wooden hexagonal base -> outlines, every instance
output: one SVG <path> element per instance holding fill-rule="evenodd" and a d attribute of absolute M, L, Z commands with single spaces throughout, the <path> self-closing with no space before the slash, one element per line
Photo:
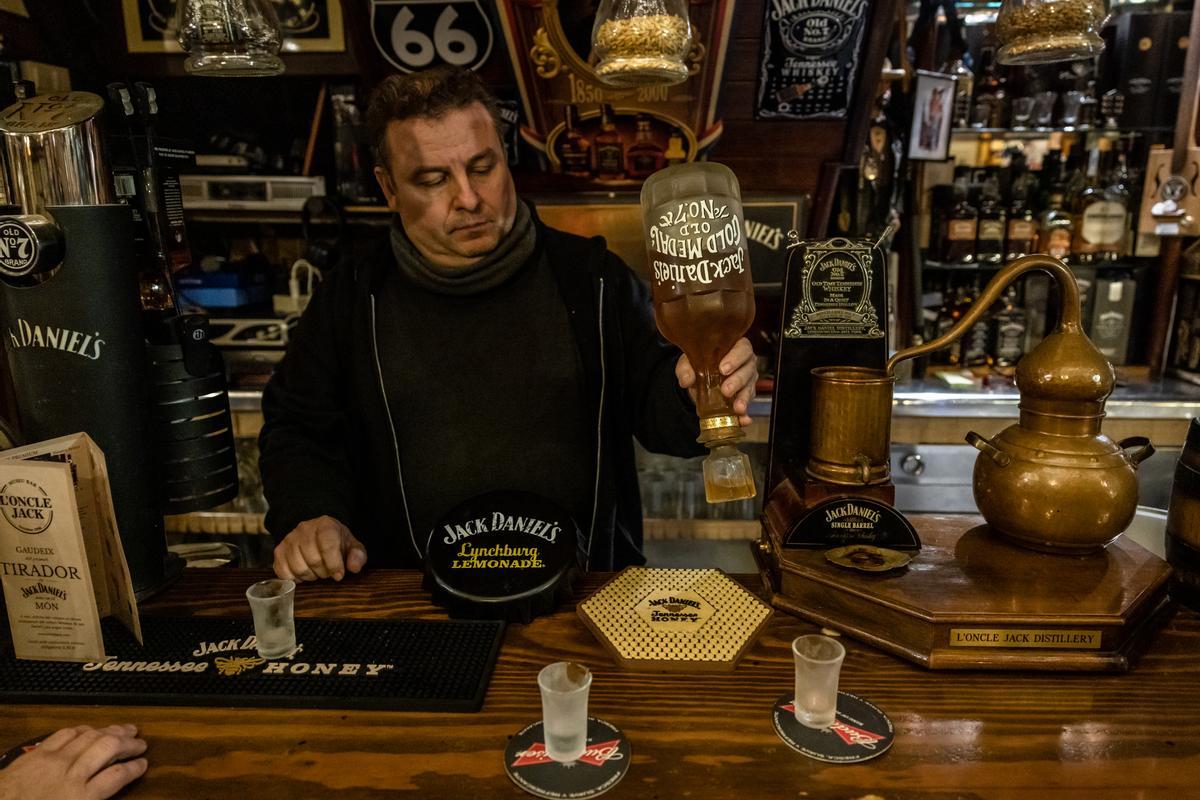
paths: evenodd
<path fill-rule="evenodd" d="M 1085 556 L 1048 555 L 1020 548 L 989 532 L 981 517 L 970 515 L 915 515 L 910 518 L 922 539 L 923 549 L 905 569 L 887 573 L 861 573 L 829 564 L 821 551 L 786 549 L 781 546 L 782 533 L 768 519 L 765 538 L 754 545 L 765 582 L 776 607 L 845 633 L 924 666 L 935 669 L 1125 670 L 1171 610 L 1166 593 L 1170 567 L 1162 560 L 1122 536 L 1102 552 Z"/>
<path fill-rule="evenodd" d="M 714 671 L 732 670 L 772 615 L 772 609 L 718 569 L 655 569 L 629 566 L 576 607 L 580 618 L 612 655 L 617 664 L 625 668 L 667 671 Z"/>

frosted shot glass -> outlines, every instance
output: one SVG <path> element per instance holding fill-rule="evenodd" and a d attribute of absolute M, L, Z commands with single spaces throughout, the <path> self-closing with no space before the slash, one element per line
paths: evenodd
<path fill-rule="evenodd" d="M 795 666 L 795 682 L 794 713 L 797 721 L 807 727 L 821 729 L 830 727 L 835 722 L 840 669 L 845 655 L 844 646 L 833 638 L 822 635 L 805 635 L 795 639 L 792 644 Z"/>
<path fill-rule="evenodd" d="M 544 667 L 538 674 L 538 684 L 541 692 L 546 753 L 553 761 L 565 763 L 577 761 L 586 751 L 588 694 L 592 680 L 592 673 L 585 666 L 572 662 L 557 662 Z"/>
<path fill-rule="evenodd" d="M 292 580 L 280 579 L 271 579 L 254 583 L 245 593 L 251 607 L 259 655 L 267 660 L 281 658 L 292 653 L 296 647 L 294 616 L 294 593 L 296 584 Z"/>

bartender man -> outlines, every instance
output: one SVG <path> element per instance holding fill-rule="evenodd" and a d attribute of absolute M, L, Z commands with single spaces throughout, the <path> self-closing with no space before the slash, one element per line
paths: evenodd
<path fill-rule="evenodd" d="M 365 257 L 343 264 L 326 276 L 304 313 L 264 394 L 260 465 L 268 511 L 265 525 L 276 539 L 274 570 L 282 578 L 339 580 L 371 563 L 380 567 L 419 566 L 435 521 L 457 504 L 490 490 L 535 491 L 571 512 L 585 537 L 590 570 L 612 570 L 644 561 L 633 437 L 653 452 L 684 456 L 701 455 L 692 389 L 695 375 L 687 359 L 657 333 L 648 287 L 597 238 L 578 237 L 543 225 L 532 206 L 517 196 L 501 142 L 495 100 L 474 73 L 454 67 L 386 78 L 372 97 L 367 117 L 378 181 L 395 216 L 388 235 Z M 743 337 L 721 361 L 722 388 L 746 426 L 757 373 L 750 343 Z"/>

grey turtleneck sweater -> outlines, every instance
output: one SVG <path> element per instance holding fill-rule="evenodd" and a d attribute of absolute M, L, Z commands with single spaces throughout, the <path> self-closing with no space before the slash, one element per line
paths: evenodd
<path fill-rule="evenodd" d="M 377 328 L 382 373 L 398 441 L 407 503 L 421 550 L 435 521 L 457 504 L 485 492 L 504 489 L 536 492 L 561 504 L 586 530 L 592 507 L 595 435 L 584 392 L 582 363 L 555 280 L 541 250 L 530 210 L 521 201 L 513 228 L 496 249 L 477 264 L 456 271 L 435 267 L 418 254 L 398 221 L 393 225 L 392 242 L 398 268 L 389 274 L 378 297 Z"/>

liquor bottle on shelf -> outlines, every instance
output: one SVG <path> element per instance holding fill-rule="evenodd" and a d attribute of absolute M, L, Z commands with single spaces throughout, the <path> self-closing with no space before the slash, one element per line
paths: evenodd
<path fill-rule="evenodd" d="M 664 155 L 667 165 L 672 165 L 685 163 L 687 159 L 687 154 L 683 147 L 683 139 L 681 135 L 676 134 L 670 136 L 668 140 L 668 145 Z"/>
<path fill-rule="evenodd" d="M 998 183 L 994 177 L 990 177 L 984 183 L 979 202 L 975 261 L 982 265 L 995 265 L 1003 262 L 1005 252 L 1006 212 L 999 195 Z"/>
<path fill-rule="evenodd" d="M 634 142 L 626 151 L 626 172 L 629 178 L 644 179 L 665 166 L 665 153 L 663 148 L 654 141 L 650 118 L 640 114 L 636 123 L 636 137 Z"/>
<path fill-rule="evenodd" d="M 1048 207 L 1041 217 L 1040 228 L 1039 251 L 1065 261 L 1070 255 L 1072 242 L 1074 235 L 1074 221 L 1070 213 L 1065 210 L 1063 190 L 1059 188 L 1051 193 Z"/>
<path fill-rule="evenodd" d="M 1080 146 L 1072 146 L 1067 152 L 1063 169 L 1064 204 L 1066 208 L 1073 209 L 1078 195 L 1086 183 L 1086 160 L 1085 151 L 1080 142 Z"/>
<path fill-rule="evenodd" d="M 972 263 L 975 259 L 975 248 L 978 223 L 978 212 L 968 199 L 967 176 L 963 174 L 955 178 L 954 191 L 955 203 L 946 215 L 941 236 L 941 247 L 940 260 L 946 263 Z"/>
<path fill-rule="evenodd" d="M 935 327 L 937 337 L 944 335 L 957 323 L 964 311 L 962 303 L 962 287 L 952 288 L 952 280 L 948 274 L 942 303 L 938 311 Z M 946 347 L 932 354 L 933 363 L 951 366 L 957 366 L 961 365 L 962 345 L 962 336 Z"/>
<path fill-rule="evenodd" d="M 614 122 L 615 115 L 611 106 L 606 103 L 602 105 L 601 118 L 601 131 L 595 136 L 594 145 L 597 178 L 601 180 L 619 180 L 625 177 L 625 161 L 624 144 Z"/>
<path fill-rule="evenodd" d="M 1121 205 L 1125 208 L 1121 246 L 1118 248 L 1117 257 L 1130 253 L 1129 241 L 1131 236 L 1132 211 L 1135 207 L 1133 202 L 1134 188 L 1137 184 L 1129 170 L 1126 153 L 1123 148 L 1117 148 L 1116 153 L 1116 164 L 1111 172 L 1107 182 L 1106 195 L 1108 199 Z"/>
<path fill-rule="evenodd" d="M 1005 247 L 1005 259 L 1010 260 L 1035 252 L 1037 248 L 1037 221 L 1032 209 L 1033 198 L 1037 190 L 1038 180 L 1027 167 L 1023 155 L 1013 156 L 1012 167 L 1015 175 L 1011 188 L 1011 202 L 1008 214 Z"/>
<path fill-rule="evenodd" d="M 1031 208 L 1022 201 L 1016 199 L 1009 213 L 1007 227 L 1005 253 L 1006 260 L 1012 260 L 1038 251 L 1038 226 L 1036 218 Z"/>
<path fill-rule="evenodd" d="M 1096 282 L 1092 323 L 1089 335 L 1099 351 L 1114 365 L 1124 364 L 1127 359 L 1131 328 L 1131 319 L 1137 285 L 1131 276 L 1118 274 L 1098 278 Z"/>
<path fill-rule="evenodd" d="M 1090 154 L 1085 182 L 1077 195 L 1074 202 L 1075 224 L 1072 255 L 1079 263 L 1087 264 L 1118 259 L 1123 246 L 1128 217 L 1128 195 L 1122 196 L 1119 191 L 1111 191 L 1101 179 L 1108 162 L 1108 155 L 1111 150 L 1111 140 L 1102 136 Z"/>
<path fill-rule="evenodd" d="M 993 316 L 991 327 L 992 334 L 991 349 L 997 367 L 1013 367 L 1024 353 L 1027 325 L 1026 311 L 1019 305 L 1019 291 L 1016 284 L 1011 284 L 1005 291 L 1000 302 L 1000 307 Z"/>
<path fill-rule="evenodd" d="M 572 103 L 564 107 L 564 121 L 565 127 L 562 137 L 560 154 L 563 174 L 575 177 L 591 178 L 592 148 L 590 141 L 577 129 L 577 109 Z"/>
<path fill-rule="evenodd" d="M 938 336 L 938 323 L 941 311 L 945 306 L 944 301 L 949 289 L 948 281 L 943 277 L 938 277 L 936 273 L 926 273 L 927 277 L 925 283 L 929 290 L 922 294 L 922 306 L 921 329 L 919 335 L 923 341 L 931 341 Z M 941 273 L 945 276 L 950 273 Z"/>
<path fill-rule="evenodd" d="M 990 326 L 988 316 L 984 315 L 972 325 L 964 338 L 962 349 L 962 363 L 967 366 L 986 366 L 990 361 L 989 349 L 990 341 Z M 963 314 L 975 303 L 981 292 L 981 278 L 977 273 L 973 281 L 964 293 L 962 302 Z"/>

